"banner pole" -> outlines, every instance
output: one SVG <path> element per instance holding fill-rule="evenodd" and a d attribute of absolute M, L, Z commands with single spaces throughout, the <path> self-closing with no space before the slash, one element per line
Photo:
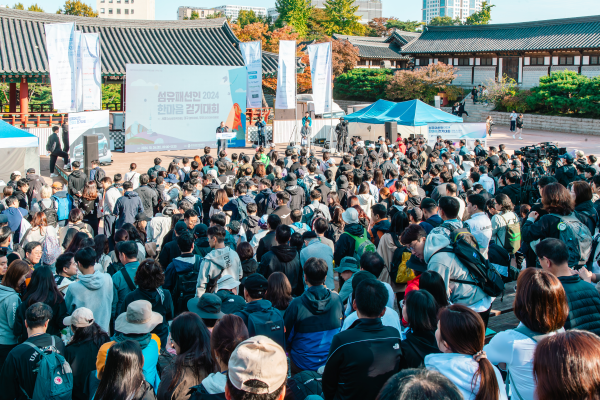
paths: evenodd
<path fill-rule="evenodd" d="M 330 65 L 331 77 L 330 75 L 331 80 L 327 83 L 332 86 L 330 86 L 330 132 L 332 138 L 333 136 L 333 86 L 333 66 L 332 49 L 333 45 L 331 41 L 330 43 Z"/>
<path fill-rule="evenodd" d="M 297 85 L 297 79 L 296 58 L 296 54 L 294 54 L 294 64 L 293 68 L 294 72 L 295 82 L 294 88 L 295 88 L 294 102 L 295 120 L 295 129 L 294 142 L 298 142 L 298 126 L 297 105 L 297 90 L 298 92 Z M 294 39 L 295 46 L 295 50 L 296 48 L 296 41 Z"/>

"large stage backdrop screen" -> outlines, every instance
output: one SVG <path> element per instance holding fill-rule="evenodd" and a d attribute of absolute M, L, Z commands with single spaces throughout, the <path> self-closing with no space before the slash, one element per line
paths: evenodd
<path fill-rule="evenodd" d="M 168 150 L 199 149 L 207 146 L 216 147 L 216 129 L 223 120 L 230 132 L 235 132 L 235 137 L 228 140 L 228 147 L 245 147 L 246 117 L 246 72 L 244 67 L 234 66 L 189 66 L 167 65 L 145 65 L 131 64 L 126 66 L 126 115 L 125 152 L 138 152 Z"/>

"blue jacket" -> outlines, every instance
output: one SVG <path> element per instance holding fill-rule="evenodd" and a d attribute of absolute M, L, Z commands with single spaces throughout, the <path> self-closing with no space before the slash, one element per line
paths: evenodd
<path fill-rule="evenodd" d="M 308 288 L 301 296 L 292 300 L 285 313 L 284 318 L 287 346 L 292 360 L 296 366 L 302 370 L 316 371 L 320 367 L 325 365 L 333 337 L 339 332 L 342 325 L 343 307 L 341 299 L 338 294 L 329 290 L 323 286 L 314 286 Z"/>
<path fill-rule="evenodd" d="M 265 132 L 266 123 L 263 121 L 257 121 L 255 125 L 258 129 L 258 133 L 260 134 L 264 134 Z"/>
<path fill-rule="evenodd" d="M 7 216 L 8 220 L 8 225 L 12 232 L 17 232 L 20 228 L 22 218 L 28 215 L 28 211 L 25 209 L 20 207 L 18 208 L 14 207 L 10 207 L 1 212 L 2 214 Z"/>
<path fill-rule="evenodd" d="M 558 277 L 565 291 L 569 309 L 569 314 L 564 326 L 565 330 L 574 329 L 586 330 L 599 335 L 600 333 L 600 296 L 593 284 L 584 281 L 577 275 Z"/>
<path fill-rule="evenodd" d="M 178 275 L 187 273 L 192 271 L 196 258 L 193 253 L 186 253 L 174 259 L 167 267 L 165 271 L 165 280 L 163 286 L 163 288 L 168 290 L 172 293 L 175 287 Z M 203 258 L 198 255 L 198 258 Z"/>
<path fill-rule="evenodd" d="M 118 217 L 115 228 L 117 230 L 121 228 L 126 223 L 135 223 L 135 216 L 139 213 L 144 212 L 144 208 L 140 197 L 137 192 L 132 191 L 128 191 L 121 197 L 117 199 L 114 207 L 113 214 Z"/>
<path fill-rule="evenodd" d="M 256 202 L 251 196 L 246 195 L 242 195 L 229 201 L 228 203 L 223 206 L 223 211 L 232 211 L 231 218 L 232 221 L 237 221 L 241 222 L 244 217 L 240 214 L 239 209 L 241 207 L 247 210 L 247 205 Z"/>

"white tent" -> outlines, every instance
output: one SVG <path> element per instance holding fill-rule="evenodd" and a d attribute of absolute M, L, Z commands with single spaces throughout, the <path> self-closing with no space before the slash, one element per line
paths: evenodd
<path fill-rule="evenodd" d="M 28 168 L 35 168 L 36 173 L 40 174 L 40 158 L 38 149 L 39 143 L 38 137 L 25 131 L 0 120 L 0 178 L 6 182 L 10 181 L 10 174 L 16 170 L 20 171 L 24 176 Z"/>

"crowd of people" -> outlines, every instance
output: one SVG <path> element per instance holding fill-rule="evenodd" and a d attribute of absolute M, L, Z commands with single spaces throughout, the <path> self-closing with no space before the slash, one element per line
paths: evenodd
<path fill-rule="evenodd" d="M 216 158 L 207 146 L 203 155 L 164 162 L 156 157 L 148 170 L 131 163 L 128 173 L 108 176 L 96 160 L 87 172 L 74 160 L 66 187 L 57 181 L 50 185 L 34 170 L 13 173 L 0 203 L 0 399 L 193 400 L 205 399 L 264 400 L 520 399 L 600 399 L 600 268 L 598 264 L 600 172 L 597 157 L 579 152 L 565 154 L 556 167 L 534 176 L 535 192 L 521 186 L 535 169 L 520 151 L 511 156 L 504 149 L 438 140 L 432 149 L 424 139 L 366 142 L 354 137 L 338 164 L 326 150 L 321 154 L 291 145 L 283 153 L 270 146 L 236 154 L 222 148 Z M 487 329 L 495 299 L 504 296 L 507 282 L 517 281 L 513 308 L 519 326 L 490 336 Z"/>

